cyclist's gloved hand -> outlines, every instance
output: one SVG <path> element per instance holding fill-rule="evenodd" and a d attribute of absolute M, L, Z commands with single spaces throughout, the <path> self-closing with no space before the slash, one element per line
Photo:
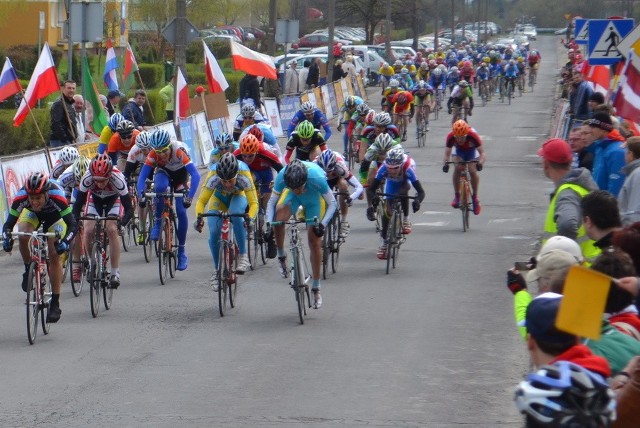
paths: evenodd
<path fill-rule="evenodd" d="M 201 233 L 203 229 L 204 225 L 204 222 L 202 218 L 200 217 L 198 217 L 194 222 L 194 229 L 199 233 Z"/>
<path fill-rule="evenodd" d="M 521 273 L 515 273 L 514 270 L 508 270 L 507 273 L 507 287 L 514 295 L 518 292 L 527 289 L 527 285 L 525 280 Z"/>
<path fill-rule="evenodd" d="M 476 169 L 478 172 L 482 171 L 483 167 L 483 164 L 479 163 L 476 164 Z"/>
<path fill-rule="evenodd" d="M 420 209 L 420 200 L 419 202 L 416 198 L 412 203 L 413 212 L 415 213 L 419 211 Z"/>
<path fill-rule="evenodd" d="M 125 212 L 123 215 L 123 216 L 120 221 L 121 226 L 124 228 L 128 225 L 131 220 L 133 216 L 133 212 L 129 213 Z"/>
<path fill-rule="evenodd" d="M 380 198 L 378 196 L 374 196 L 372 199 L 372 206 L 374 210 L 375 210 L 380 202 Z"/>
<path fill-rule="evenodd" d="M 320 223 L 313 226 L 313 230 L 314 234 L 318 237 L 322 237 L 324 234 L 325 226 L 321 223 Z"/>
<path fill-rule="evenodd" d="M 3 233 L 3 248 L 5 252 L 11 252 L 13 248 L 14 241 L 13 239 L 7 231 L 6 231 L 4 232 Z"/>
<path fill-rule="evenodd" d="M 472 110 L 469 110 L 468 112 L 468 116 L 472 116 Z"/>
<path fill-rule="evenodd" d="M 442 167 L 442 171 L 445 173 L 448 173 L 449 171 L 449 166 L 451 166 L 447 163 L 444 163 Z"/>
<path fill-rule="evenodd" d="M 62 239 L 63 240 L 59 240 L 55 245 L 55 250 L 58 255 L 62 254 L 68 250 L 69 246 L 68 242 L 66 240 Z"/>
<path fill-rule="evenodd" d="M 145 208 L 147 203 L 146 198 L 143 194 L 138 200 L 138 206 L 141 208 Z"/>
<path fill-rule="evenodd" d="M 192 198 L 188 196 L 185 194 L 182 199 L 183 199 L 182 201 L 184 208 L 188 208 L 191 206 L 192 202 Z"/>
<path fill-rule="evenodd" d="M 348 207 L 351 207 L 353 201 L 351 197 L 347 197 L 346 201 L 345 201 Z"/>

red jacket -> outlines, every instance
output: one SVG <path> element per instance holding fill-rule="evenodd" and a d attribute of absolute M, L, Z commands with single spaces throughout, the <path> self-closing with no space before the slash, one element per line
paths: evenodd
<path fill-rule="evenodd" d="M 576 364 L 598 374 L 602 375 L 605 379 L 611 376 L 611 370 L 608 361 L 604 358 L 593 354 L 587 346 L 579 344 L 572 347 L 552 360 L 549 364 L 552 364 L 558 361 L 568 361 Z"/>

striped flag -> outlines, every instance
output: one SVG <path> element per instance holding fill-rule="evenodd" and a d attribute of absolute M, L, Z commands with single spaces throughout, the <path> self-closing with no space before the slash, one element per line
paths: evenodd
<path fill-rule="evenodd" d="M 98 90 L 91 76 L 86 57 L 83 59 L 84 65 L 83 84 L 85 88 L 85 101 L 91 106 L 93 113 L 93 117 L 90 124 L 95 133 L 98 134 L 102 131 L 107 124 L 108 119 L 107 114 L 100 100 Z"/>
<path fill-rule="evenodd" d="M 621 117 L 636 122 L 640 116 L 640 70 L 636 67 L 640 66 L 640 59 L 632 50 L 627 58 L 624 70 L 623 70 L 618 88 L 613 100 L 612 104 L 616 109 L 617 114 Z"/>
<path fill-rule="evenodd" d="M 128 43 L 124 57 L 124 72 L 123 81 L 124 93 L 128 92 L 131 87 L 135 84 L 135 74 L 139 69 L 138 65 L 131 47 Z"/>
<path fill-rule="evenodd" d="M 209 49 L 203 39 L 205 59 L 205 70 L 210 94 L 211 93 L 217 93 L 222 92 L 227 89 L 229 85 L 215 57 Z"/>
<path fill-rule="evenodd" d="M 16 94 L 21 92 L 22 89 L 17 76 L 15 70 L 12 65 L 9 58 L 7 56 L 4 66 L 0 75 L 0 101 L 3 101 L 9 97 Z"/>
<path fill-rule="evenodd" d="M 107 42 L 106 62 L 104 72 L 104 83 L 106 87 L 110 90 L 119 90 L 119 87 L 117 79 L 116 71 L 119 66 L 113 45 L 111 39 L 108 39 Z"/>
<path fill-rule="evenodd" d="M 260 76 L 275 80 L 277 79 L 273 57 L 265 54 L 259 53 L 231 40 L 231 52 L 234 68 L 236 70 L 240 70 L 255 76 Z"/>
<path fill-rule="evenodd" d="M 181 69 L 178 66 L 176 83 L 177 83 L 176 91 L 177 93 L 175 105 L 175 112 L 174 121 L 177 126 L 178 120 L 182 118 L 186 118 L 189 114 L 190 106 L 189 93 L 187 83 Z"/>

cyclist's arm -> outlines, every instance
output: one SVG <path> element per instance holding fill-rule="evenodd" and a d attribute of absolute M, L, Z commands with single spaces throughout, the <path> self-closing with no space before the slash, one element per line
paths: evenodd
<path fill-rule="evenodd" d="M 475 148 L 477 150 L 479 154 L 479 158 L 478 160 L 480 164 L 484 164 L 486 160 L 486 155 L 483 146 L 479 146 Z"/>
<path fill-rule="evenodd" d="M 300 122 L 297 112 L 291 120 L 287 131 L 287 136 L 290 137 L 292 133 Z"/>
<path fill-rule="evenodd" d="M 525 320 L 527 308 L 532 299 L 531 294 L 526 290 L 521 290 L 514 295 L 514 314 L 516 323 L 518 326 L 519 332 L 522 338 L 526 339 L 527 334 L 527 330 L 525 326 L 519 326 Z"/>
<path fill-rule="evenodd" d="M 354 189 L 353 193 L 348 197 L 353 200 L 357 199 L 362 193 L 364 189 L 362 185 L 359 181 L 354 175 L 350 174 L 349 178 L 347 180 L 350 185 L 354 188 Z"/>
<path fill-rule="evenodd" d="M 445 150 L 444 154 L 444 158 L 443 162 L 448 162 L 450 159 L 452 151 L 452 147 L 446 147 Z"/>
<path fill-rule="evenodd" d="M 125 166 L 125 170 L 122 172 L 128 183 L 129 181 L 132 173 L 134 173 L 138 164 L 138 162 L 132 161 L 127 161 Z"/>
<path fill-rule="evenodd" d="M 241 171 L 240 174 L 246 176 L 251 184 L 251 187 L 243 190 L 247 199 L 248 205 L 248 214 L 249 218 L 253 219 L 256 217 L 259 207 L 257 194 L 256 187 L 251 174 L 249 170 Z"/>
<path fill-rule="evenodd" d="M 337 202 L 333 193 L 325 181 L 325 185 L 328 190 L 323 193 L 322 196 L 326 203 L 326 207 L 325 214 L 321 222 L 325 227 L 327 226 L 334 214 L 337 208 Z"/>
<path fill-rule="evenodd" d="M 197 170 L 196 166 L 190 161 L 185 167 L 191 178 L 191 186 L 189 190 L 189 198 L 193 198 L 197 192 L 200 180 L 200 175 Z"/>
<path fill-rule="evenodd" d="M 123 215 L 121 219 L 122 224 L 125 225 L 133 218 L 134 214 L 134 208 L 132 202 L 131 196 L 128 192 L 125 194 L 120 196 L 120 200 L 123 207 L 124 211 Z"/>
<path fill-rule="evenodd" d="M 426 194 L 419 180 L 417 178 L 416 180 L 412 182 L 412 184 L 414 188 L 417 192 L 416 199 L 421 203 L 424 199 L 426 195 Z"/>
<path fill-rule="evenodd" d="M 205 212 L 206 206 L 214 190 L 212 187 L 208 186 L 208 184 L 212 178 L 216 175 L 216 171 L 209 171 L 205 179 L 199 196 L 196 202 L 195 210 L 195 214 L 199 215 Z"/>
<path fill-rule="evenodd" d="M 86 202 L 88 193 L 84 191 L 77 190 L 76 194 L 76 198 L 72 208 L 72 212 L 75 218 L 79 218 L 82 210 Z"/>
<path fill-rule="evenodd" d="M 274 190 L 273 190 L 271 194 L 270 198 L 268 201 L 265 216 L 265 218 L 267 222 L 272 222 L 274 217 L 275 209 L 275 207 L 280 197 L 280 193 Z"/>
<path fill-rule="evenodd" d="M 139 174 L 138 179 L 137 186 L 137 194 L 143 196 L 146 188 L 146 180 L 150 175 L 153 170 L 152 166 L 146 163 L 142 167 Z"/>

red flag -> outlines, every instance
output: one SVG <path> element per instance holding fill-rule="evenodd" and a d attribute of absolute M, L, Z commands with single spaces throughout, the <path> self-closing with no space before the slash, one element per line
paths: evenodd
<path fill-rule="evenodd" d="M 236 70 L 240 70 L 252 75 L 265 77 L 273 80 L 277 79 L 274 61 L 271 56 L 259 53 L 231 40 L 231 52 L 235 71 Z"/>
<path fill-rule="evenodd" d="M 178 68 L 177 75 L 177 93 L 175 105 L 175 112 L 174 121 L 177 126 L 178 123 L 178 119 L 187 117 L 189 113 L 190 105 L 188 88 L 186 80 L 180 68 Z"/>
<path fill-rule="evenodd" d="M 632 53 L 628 60 L 622 75 L 620 84 L 612 105 L 616 108 L 616 113 L 623 118 L 636 122 L 640 116 L 640 71 L 636 68 L 636 64 L 640 65 L 639 58 Z"/>
<path fill-rule="evenodd" d="M 123 80 L 123 84 L 124 92 L 126 92 L 132 87 L 135 82 L 135 77 L 134 73 L 139 70 L 139 68 L 131 47 L 128 43 L 125 51 L 123 72 L 124 72 Z"/>
<path fill-rule="evenodd" d="M 597 92 L 600 92 L 606 95 L 606 94 L 610 87 L 610 72 L 608 66 L 600 65 L 593 66 L 589 66 L 588 74 L 586 76 L 586 80 L 593 83 Z"/>
<path fill-rule="evenodd" d="M 7 56 L 4 66 L 0 75 L 0 101 L 4 101 L 5 99 L 22 91 L 22 89 L 14 68 L 13 67 L 9 58 Z"/>
<path fill-rule="evenodd" d="M 48 43 L 46 41 L 28 85 L 24 96 L 14 118 L 14 127 L 20 126 L 27 116 L 31 108 L 35 107 L 37 101 L 51 94 L 60 90 L 60 84 Z"/>
<path fill-rule="evenodd" d="M 205 69 L 209 90 L 212 93 L 217 93 L 222 92 L 227 89 L 229 85 L 216 59 L 209 49 L 205 42 L 203 41 L 205 60 Z"/>

